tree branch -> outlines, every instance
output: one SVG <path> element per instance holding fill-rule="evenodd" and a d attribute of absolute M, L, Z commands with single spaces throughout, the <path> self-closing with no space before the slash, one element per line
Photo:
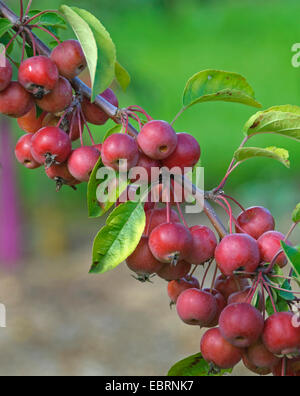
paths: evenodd
<path fill-rule="evenodd" d="M 225 227 L 207 200 L 204 200 L 204 211 L 221 238 L 225 236 L 227 232 Z M 112 119 L 119 124 L 121 123 L 120 115 L 120 110 L 118 108 L 111 104 L 99 95 L 96 98 L 95 103 Z M 27 43 L 32 45 L 31 38 L 33 36 L 36 43 L 36 47 L 38 52 L 43 55 L 50 57 L 51 51 L 31 30 L 29 26 L 24 26 L 23 30 L 25 34 Z M 19 28 L 18 24 L 20 21 L 18 17 L 4 2 L 0 0 L 0 13 L 14 25 L 14 29 L 16 32 Z M 70 82 L 75 90 L 80 92 L 89 99 L 91 99 L 92 90 L 77 77 Z M 203 201 L 204 192 L 199 189 L 188 180 L 183 177 L 185 185 L 189 193 L 194 194 L 199 201 Z M 138 132 L 130 123 L 128 129 L 131 135 L 137 136 Z"/>

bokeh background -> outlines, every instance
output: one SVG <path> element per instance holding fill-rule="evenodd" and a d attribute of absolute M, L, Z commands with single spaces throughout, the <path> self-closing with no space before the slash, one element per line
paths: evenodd
<path fill-rule="evenodd" d="M 0 178 L 1 191 L 0 248 L 1 263 L 0 276 L 0 302 L 5 304 L 7 309 L 7 329 L 0 329 L 0 375 L 165 375 L 171 365 L 181 358 L 198 352 L 200 337 L 199 328 L 189 328 L 180 322 L 175 312 L 169 309 L 165 283 L 155 279 L 154 284 L 140 284 L 131 277 L 124 265 L 112 272 L 99 276 L 88 275 L 91 258 L 92 240 L 104 221 L 87 219 L 86 186 L 81 185 L 76 193 L 66 188 L 57 194 L 52 182 L 45 176 L 43 170 L 29 171 L 17 164 L 12 155 L 15 142 L 22 133 L 14 121 L 0 129 L 2 170 Z M 33 9 L 55 8 L 62 4 L 75 5 L 92 11 L 108 29 L 117 47 L 119 61 L 130 71 L 132 83 L 126 94 L 118 90 L 121 106 L 137 104 L 142 106 L 154 117 L 171 121 L 180 108 L 182 92 L 188 78 L 198 71 L 209 68 L 221 69 L 241 73 L 248 79 L 264 108 L 279 104 L 300 104 L 300 69 L 291 67 L 292 45 L 300 41 L 300 28 L 299 23 L 300 3 L 296 0 L 201 0 L 65 0 L 33 0 Z M 290 226 L 290 214 L 300 197 L 300 148 L 298 142 L 271 135 L 257 137 L 254 143 L 262 147 L 276 145 L 290 149 L 291 169 L 287 170 L 280 164 L 266 159 L 252 160 L 239 168 L 228 183 L 227 192 L 236 197 L 246 206 L 258 204 L 268 207 L 276 217 L 278 229 L 285 233 Z M 187 111 L 176 123 L 176 131 L 187 131 L 199 139 L 202 149 L 202 164 L 205 168 L 206 190 L 214 187 L 220 180 L 242 138 L 242 126 L 256 110 L 239 104 L 217 103 L 204 103 Z M 100 143 L 110 124 L 93 130 Z M 207 223 L 204 216 L 189 219 L 191 224 Z M 17 12 L 18 0 L 8 0 L 7 4 Z M 296 243 L 300 241 L 299 228 L 291 239 Z M 17 230 L 14 237 L 6 238 L 10 228 Z M 233 373 L 239 375 L 245 372 L 239 366 Z M 2 131 L 9 128 L 9 137 Z M 70 37 L 70 31 L 64 33 L 65 37 Z"/>

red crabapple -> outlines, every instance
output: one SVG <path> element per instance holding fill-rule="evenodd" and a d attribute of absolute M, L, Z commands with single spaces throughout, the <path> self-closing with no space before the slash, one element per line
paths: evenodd
<path fill-rule="evenodd" d="M 220 315 L 219 323 L 221 334 L 228 342 L 237 347 L 242 348 L 248 347 L 257 342 L 263 332 L 264 324 L 264 320 L 262 315 L 256 308 L 249 304 L 245 303 L 236 303 L 227 306 Z"/>
<path fill-rule="evenodd" d="M 221 334 L 219 328 L 215 328 L 207 331 L 202 338 L 201 343 L 201 351 L 202 355 L 207 362 L 212 363 L 216 366 L 221 369 L 228 369 L 232 368 L 240 362 L 242 358 L 242 350 L 233 346 L 224 339 Z"/>
<path fill-rule="evenodd" d="M 280 243 L 286 238 L 282 233 L 275 231 L 268 231 L 261 236 L 258 240 L 258 243 L 260 251 L 262 261 L 267 263 L 271 263 L 273 259 L 276 255 L 282 248 Z M 278 264 L 282 268 L 287 264 L 287 260 L 283 252 L 275 259 L 275 264 Z M 286 241 L 287 244 L 292 244 L 288 241 Z"/>
<path fill-rule="evenodd" d="M 81 183 L 73 177 L 69 172 L 67 162 L 65 162 L 60 164 L 55 164 L 46 169 L 46 173 L 48 177 L 56 182 L 57 190 L 58 191 L 60 190 L 63 185 L 67 185 L 73 187 L 78 184 Z"/>
<path fill-rule="evenodd" d="M 258 367 L 256 366 L 251 362 L 246 354 L 243 354 L 242 360 L 245 367 L 252 372 L 256 374 L 261 376 L 265 376 L 270 374 L 272 373 L 272 369 L 263 367 L 263 368 Z"/>
<path fill-rule="evenodd" d="M 252 289 L 249 285 L 247 288 L 246 288 L 242 291 L 236 292 L 230 295 L 228 299 L 228 305 L 235 303 L 246 303 L 249 296 Z M 258 299 L 259 297 L 258 304 L 258 310 L 262 312 L 264 308 L 264 304 L 261 292 L 259 290 L 258 292 Z"/>
<path fill-rule="evenodd" d="M 169 282 L 169 281 L 176 280 L 183 278 L 187 276 L 191 269 L 191 264 L 188 263 L 184 261 L 179 261 L 181 262 L 178 262 L 176 266 L 175 266 L 171 264 L 165 264 L 160 271 L 157 272 L 157 275 L 161 278 Z"/>
<path fill-rule="evenodd" d="M 36 161 L 40 163 L 40 164 L 44 164 L 48 167 L 54 164 L 61 163 L 65 162 L 69 156 L 71 152 L 72 147 L 71 142 L 68 136 L 64 131 L 57 127 L 44 127 L 34 134 L 32 138 L 32 154 Z"/>
<path fill-rule="evenodd" d="M 268 350 L 274 354 L 279 355 L 298 353 L 300 352 L 300 327 L 295 327 L 293 324 L 293 313 L 289 312 L 280 312 L 272 315 L 266 320 L 262 338 L 265 345 Z"/>
<path fill-rule="evenodd" d="M 71 104 L 73 97 L 73 93 L 71 85 L 67 79 L 63 77 L 59 77 L 58 81 L 52 91 L 41 99 L 36 99 L 36 102 L 41 109 L 50 113 L 59 113 L 66 109 Z"/>
<path fill-rule="evenodd" d="M 220 316 L 222 312 L 225 308 L 227 304 L 225 299 L 223 295 L 218 291 L 215 289 L 205 288 L 203 290 L 213 295 L 216 301 L 217 305 L 217 311 L 213 319 L 206 327 L 215 327 L 218 325 Z"/>
<path fill-rule="evenodd" d="M 161 167 L 161 163 L 159 161 L 151 159 L 144 154 L 140 152 L 138 162 L 136 166 L 136 168 L 142 168 L 143 172 L 135 174 L 133 178 L 131 180 L 132 183 L 136 183 L 138 184 L 145 183 L 147 184 L 151 182 L 152 184 L 155 180 L 151 180 L 151 170 L 154 168 L 159 168 Z"/>
<path fill-rule="evenodd" d="M 0 113 L 7 115 L 11 117 L 18 118 L 23 116 L 29 112 L 34 105 L 34 102 L 30 94 L 17 82 L 13 81 L 4 91 L 0 92 Z"/>
<path fill-rule="evenodd" d="M 152 253 L 158 260 L 164 263 L 175 263 L 186 258 L 192 246 L 192 238 L 190 233 L 188 229 L 179 223 L 165 223 L 158 226 L 151 232 L 149 240 L 149 246 Z"/>
<path fill-rule="evenodd" d="M 241 233 L 245 232 L 251 236 L 255 239 L 257 239 L 263 234 L 268 231 L 274 230 L 275 226 L 275 221 L 273 217 L 270 212 L 266 209 L 262 207 L 257 206 L 249 208 L 244 211 L 238 216 L 237 221 L 238 225 L 242 228 L 242 230 L 236 226 L 236 232 Z"/>
<path fill-rule="evenodd" d="M 193 240 L 193 244 L 192 248 L 187 257 L 186 260 L 192 264 L 198 265 L 199 264 L 203 264 L 214 257 L 215 250 L 217 246 L 217 240 L 215 235 L 211 229 L 205 226 L 192 226 L 190 230 Z"/>
<path fill-rule="evenodd" d="M 68 167 L 69 171 L 74 178 L 82 182 L 88 182 L 91 174 L 95 166 L 98 161 L 100 156 L 100 152 L 95 147 L 91 146 L 84 146 L 76 149 L 72 151 L 69 157 L 68 162 Z"/>
<path fill-rule="evenodd" d="M 225 298 L 227 300 L 233 293 L 242 291 L 249 286 L 249 283 L 247 279 L 235 276 L 229 277 L 223 276 L 225 275 L 220 275 L 216 280 L 214 286 L 214 288 L 220 292 Z"/>
<path fill-rule="evenodd" d="M 285 376 L 288 377 L 299 377 L 300 375 L 300 358 L 295 358 L 291 359 L 286 359 L 286 365 Z M 278 377 L 282 376 L 283 372 L 282 368 L 283 364 L 283 357 L 278 363 L 272 370 L 273 376 L 278 376 Z"/>
<path fill-rule="evenodd" d="M 187 276 L 177 280 L 173 280 L 168 283 L 167 292 L 168 290 L 168 295 L 171 301 L 171 303 L 175 304 L 176 303 L 179 296 L 185 290 L 193 288 L 200 289 L 199 281 L 196 278 L 192 276 Z"/>
<path fill-rule="evenodd" d="M 79 75 L 86 67 L 87 65 L 86 59 L 84 53 L 80 44 L 77 40 L 66 40 L 53 49 L 51 55 L 51 59 L 56 65 L 61 75 L 69 79 L 72 79 Z"/>
<path fill-rule="evenodd" d="M 177 136 L 172 126 L 165 121 L 161 121 L 153 120 L 144 125 L 139 134 L 137 140 L 139 146 L 143 153 L 149 157 L 156 160 L 160 160 L 165 159 L 173 153 L 176 148 L 177 144 Z"/>
<path fill-rule="evenodd" d="M 256 240 L 250 236 L 246 234 L 231 234 L 226 236 L 225 236 L 217 247 L 215 251 L 215 258 L 220 270 L 224 275 L 231 276 L 233 275 L 234 271 L 241 269 L 247 272 L 254 272 L 260 264 L 260 254 L 258 245 Z"/>
<path fill-rule="evenodd" d="M 82 110 L 85 117 L 88 122 L 95 125 L 103 125 L 108 121 L 109 117 L 109 116 L 94 103 L 92 103 L 86 98 L 84 98 L 82 104 Z M 116 107 L 118 107 L 118 100 L 116 96 L 112 90 L 108 89 L 103 92 L 100 96 L 110 103 Z"/>
<path fill-rule="evenodd" d="M 3 62 L 3 67 L 1 64 L 0 69 L 0 92 L 1 92 L 6 89 L 11 82 L 13 71 L 11 64 L 7 58 L 4 59 L 3 55 L 1 55 L 0 61 Z M 4 64 L 5 61 L 5 66 Z"/>
<path fill-rule="evenodd" d="M 245 351 L 245 355 L 250 362 L 256 367 L 261 369 L 265 368 L 266 369 L 270 369 L 270 370 L 279 363 L 280 359 L 269 351 L 265 346 L 261 340 L 258 341 L 258 342 L 252 345 Z"/>
<path fill-rule="evenodd" d="M 199 144 L 195 138 L 191 135 L 186 133 L 177 133 L 177 145 L 175 151 L 167 158 L 163 160 L 163 165 L 171 170 L 172 168 L 179 167 L 183 172 L 187 168 L 192 168 L 198 163 L 201 154 L 201 150 Z"/>
<path fill-rule="evenodd" d="M 192 288 L 184 291 L 179 295 L 176 305 L 177 312 L 182 321 L 187 324 L 192 325 L 198 325 L 202 327 L 205 327 L 211 323 L 215 316 L 217 311 L 217 305 L 216 300 L 213 295 L 200 289 Z"/>
<path fill-rule="evenodd" d="M 35 160 L 32 155 L 31 150 L 31 140 L 33 135 L 31 134 L 26 134 L 21 137 L 16 144 L 15 153 L 17 160 L 27 168 L 30 169 L 35 169 L 41 166 L 41 164 L 35 161 Z"/>
<path fill-rule="evenodd" d="M 139 155 L 138 147 L 134 138 L 126 134 L 121 133 L 117 133 L 108 137 L 103 143 L 101 153 L 103 164 L 116 170 L 123 172 L 133 167 L 138 163 Z M 123 162 L 124 159 L 128 162 Z"/>
<path fill-rule="evenodd" d="M 148 237 L 144 236 L 143 235 L 137 247 L 133 253 L 126 259 L 127 266 L 134 272 L 143 279 L 147 279 L 151 275 L 157 273 L 164 265 L 164 264 L 155 259 L 150 250 L 148 244 Z"/>
<path fill-rule="evenodd" d="M 167 209 L 165 208 L 156 208 L 158 209 L 153 209 L 146 211 L 146 221 L 145 232 L 147 232 L 149 228 L 149 233 L 151 233 L 157 226 L 162 224 L 166 222 L 167 216 Z M 175 223 L 180 223 L 180 219 L 177 213 L 177 212 L 172 209 L 170 211 L 170 222 Z"/>
<path fill-rule="evenodd" d="M 34 133 L 41 129 L 43 125 L 43 121 L 46 117 L 46 113 L 44 111 L 38 118 L 37 115 L 36 106 L 33 106 L 29 112 L 23 116 L 17 119 L 18 124 L 21 129 L 28 133 Z"/>
<path fill-rule="evenodd" d="M 58 70 L 54 62 L 49 58 L 45 56 L 35 56 L 30 58 L 29 58 L 22 62 L 19 68 L 18 78 L 19 82 L 25 89 L 33 94 L 37 99 L 41 99 L 45 95 L 51 92 L 54 88 L 58 80 L 59 76 Z"/>

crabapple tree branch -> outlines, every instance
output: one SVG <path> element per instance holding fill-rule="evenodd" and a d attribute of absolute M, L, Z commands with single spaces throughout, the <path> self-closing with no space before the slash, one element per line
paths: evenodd
<path fill-rule="evenodd" d="M 204 201 L 204 212 L 214 227 L 221 238 L 225 236 L 227 232 L 225 227 L 212 207 L 206 199 Z M 47 45 L 32 32 L 30 26 L 25 25 L 22 28 L 25 34 L 27 43 L 32 46 L 32 40 L 34 40 L 37 52 L 46 56 L 50 56 L 51 52 Z M 95 98 L 95 103 L 112 119 L 119 124 L 121 123 L 121 110 L 114 106 L 99 95 Z M 0 14 L 11 22 L 15 31 L 18 31 L 22 25 L 20 20 L 16 14 L 2 1 L 0 0 Z M 81 92 L 84 96 L 91 100 L 92 90 L 77 77 L 72 79 L 71 83 L 73 87 L 77 92 Z M 202 202 L 204 194 L 204 192 L 191 183 L 191 182 L 183 176 L 184 185 L 188 192 L 194 194 L 197 200 Z M 128 131 L 132 136 L 137 136 L 138 132 L 130 123 L 128 126 Z"/>

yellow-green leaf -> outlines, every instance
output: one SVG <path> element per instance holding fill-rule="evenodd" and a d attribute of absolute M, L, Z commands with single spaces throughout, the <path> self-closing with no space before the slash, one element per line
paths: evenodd
<path fill-rule="evenodd" d="M 130 74 L 128 72 L 119 62 L 116 62 L 115 67 L 115 76 L 117 81 L 121 87 L 124 92 L 125 92 L 130 84 L 131 80 Z"/>
<path fill-rule="evenodd" d="M 235 153 L 234 156 L 238 163 L 252 158 L 262 157 L 274 159 L 280 162 L 285 166 L 289 168 L 290 166 L 289 156 L 289 152 L 283 148 L 271 147 L 264 148 L 252 147 L 246 147 L 238 149 Z"/>

